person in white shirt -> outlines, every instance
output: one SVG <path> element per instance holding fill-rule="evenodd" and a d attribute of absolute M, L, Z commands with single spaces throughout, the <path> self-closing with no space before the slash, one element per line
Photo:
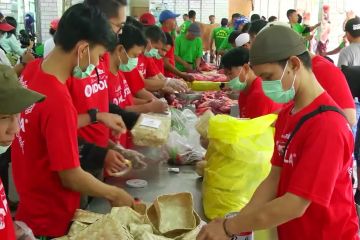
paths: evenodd
<path fill-rule="evenodd" d="M 9 54 L 10 53 L 17 55 L 19 57 L 23 55 L 28 49 L 32 49 L 34 43 L 30 40 L 30 45 L 26 48 L 21 48 L 21 45 L 19 41 L 16 36 L 16 32 L 17 24 L 15 18 L 7 16 L 3 21 L 13 27 L 11 30 L 5 31 L 0 31 L 0 44 L 5 51 Z"/>
<path fill-rule="evenodd" d="M 20 75 L 26 64 L 34 60 L 34 56 L 32 55 L 30 51 L 26 51 L 22 56 L 21 61 L 13 67 L 14 71 L 19 75 Z M 12 66 L 10 61 L 6 54 L 7 53 L 5 49 L 1 46 L 0 47 L 0 64 L 8 66 Z M 6 33 L 14 29 L 14 27 L 9 24 L 3 19 L 2 22 L 0 19 L 0 32 Z"/>
<path fill-rule="evenodd" d="M 59 21 L 61 19 L 53 19 L 50 24 L 50 28 L 49 32 L 51 36 L 52 37 L 45 41 L 44 46 L 44 59 L 55 47 L 54 36 L 57 30 Z"/>
<path fill-rule="evenodd" d="M 345 26 L 346 37 L 350 43 L 350 45 L 342 49 L 339 56 L 338 63 L 338 67 L 345 66 L 360 66 L 360 19 L 359 17 L 355 17 L 355 18 L 348 20 Z"/>

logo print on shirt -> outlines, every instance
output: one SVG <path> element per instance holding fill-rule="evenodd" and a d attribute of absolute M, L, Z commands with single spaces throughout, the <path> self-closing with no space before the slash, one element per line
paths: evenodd
<path fill-rule="evenodd" d="M 24 80 L 24 76 L 22 74 L 19 79 L 19 81 L 24 88 L 28 88 L 27 83 L 28 82 Z"/>
<path fill-rule="evenodd" d="M 351 180 L 352 180 L 353 172 L 353 168 L 351 167 L 348 168 L 348 173 Z"/>
<path fill-rule="evenodd" d="M 86 97 L 89 98 L 94 94 L 96 94 L 98 92 L 108 88 L 107 83 L 107 81 L 105 80 L 101 81 L 101 80 L 97 83 L 96 81 L 95 83 L 86 85 L 85 88 L 84 92 Z"/>
<path fill-rule="evenodd" d="M 121 92 L 121 86 L 120 86 L 114 91 L 117 93 Z"/>
<path fill-rule="evenodd" d="M 2 208 L 0 208 L 0 230 L 6 229 L 5 228 L 5 219 L 6 213 L 4 209 Z"/>
<path fill-rule="evenodd" d="M 284 164 L 288 164 L 292 166 L 293 168 L 294 164 L 295 160 L 296 162 L 296 154 L 290 154 L 289 159 L 284 158 Z"/>
<path fill-rule="evenodd" d="M 140 63 L 142 64 L 139 64 L 138 68 L 140 73 L 144 76 L 146 75 L 146 70 L 144 64 L 145 63 Z"/>
<path fill-rule="evenodd" d="M 6 196 L 4 190 L 3 184 L 1 184 L 0 187 L 0 198 L 2 205 L 2 207 L 0 209 L 0 230 L 6 229 L 5 228 L 5 217 L 7 213 L 8 204 L 7 203 Z"/>

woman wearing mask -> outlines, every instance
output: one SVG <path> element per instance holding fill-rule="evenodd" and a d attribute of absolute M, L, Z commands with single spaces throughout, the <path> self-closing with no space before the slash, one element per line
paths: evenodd
<path fill-rule="evenodd" d="M 34 43 L 30 40 L 30 45 L 26 48 L 21 48 L 21 45 L 19 41 L 16 36 L 16 32 L 17 24 L 15 18 L 11 17 L 7 16 L 9 17 L 5 17 L 5 21 L 9 24 L 14 27 L 14 29 L 10 31 L 6 32 L 0 31 L 0 44 L 2 47 L 6 52 L 6 53 L 15 55 L 19 58 L 21 56 L 28 50 L 32 49 Z"/>

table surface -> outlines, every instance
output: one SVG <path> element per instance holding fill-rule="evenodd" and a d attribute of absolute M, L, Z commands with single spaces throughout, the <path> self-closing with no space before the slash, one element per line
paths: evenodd
<path fill-rule="evenodd" d="M 162 195 L 183 192 L 188 192 L 192 193 L 194 201 L 194 208 L 202 219 L 206 220 L 203 209 L 202 204 L 201 192 L 202 180 L 195 172 L 195 166 L 169 166 L 163 159 L 160 149 L 150 149 L 142 148 L 141 152 L 151 157 L 146 160 L 148 165 L 146 169 L 137 170 L 133 170 L 124 176 L 115 178 L 108 178 L 106 182 L 115 186 L 121 187 L 134 197 L 139 198 L 142 202 L 149 203 L 154 202 L 155 198 Z M 95 198 L 89 205 L 89 210 L 94 212 L 103 213 L 109 212 L 111 207 L 107 200 L 99 198 Z M 130 179 L 142 179 L 148 181 L 148 186 L 144 188 L 131 188 L 126 185 L 126 181 Z M 180 169 L 180 173 L 173 173 L 168 171 L 168 167 L 176 167 Z"/>
<path fill-rule="evenodd" d="M 165 160 L 166 158 L 160 149 L 156 148 L 137 148 L 137 150 L 147 156 L 146 161 L 148 165 L 146 169 L 138 170 L 133 170 L 124 176 L 116 178 L 110 178 L 106 180 L 107 183 L 124 189 L 134 197 L 139 198 L 142 202 L 150 204 L 154 202 L 155 198 L 162 195 L 183 192 L 188 192 L 192 193 L 194 202 L 194 209 L 204 221 L 209 221 L 205 216 L 202 203 L 202 194 L 201 190 L 202 186 L 202 179 L 196 174 L 194 166 L 175 166 L 180 169 L 180 173 L 172 173 L 168 171 L 169 166 Z M 89 205 L 88 210 L 90 211 L 104 214 L 110 212 L 111 207 L 108 201 L 102 198 L 95 198 Z M 271 230 L 256 231 L 253 239 L 260 240 L 277 240 L 276 230 Z M 148 181 L 148 186 L 144 188 L 131 188 L 126 185 L 126 181 L 130 179 L 142 179 Z"/>

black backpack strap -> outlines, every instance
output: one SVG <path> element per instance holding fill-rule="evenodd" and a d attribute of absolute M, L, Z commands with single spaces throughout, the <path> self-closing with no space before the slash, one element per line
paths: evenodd
<path fill-rule="evenodd" d="M 306 115 L 303 116 L 296 125 L 289 138 L 285 145 L 283 153 L 283 157 L 285 157 L 285 156 L 288 146 L 295 135 L 300 129 L 306 121 L 314 117 L 319 114 L 324 112 L 331 111 L 336 112 L 340 114 L 346 119 L 346 117 L 344 113 L 338 107 L 325 105 L 321 105 L 320 107 Z"/>

